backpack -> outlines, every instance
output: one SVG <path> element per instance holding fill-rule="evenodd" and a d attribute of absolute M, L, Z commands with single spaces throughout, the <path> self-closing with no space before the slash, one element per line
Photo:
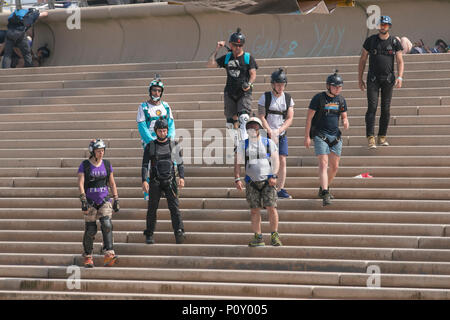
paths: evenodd
<path fill-rule="evenodd" d="M 169 143 L 169 147 L 170 153 L 165 155 L 159 156 L 156 151 L 156 142 L 153 140 L 149 142 L 149 150 L 150 160 L 155 159 L 154 163 L 152 163 L 152 167 L 154 167 L 156 172 L 156 176 L 157 180 L 162 181 L 167 181 L 171 180 L 174 176 L 175 171 L 174 166 L 172 159 L 172 143 Z"/>
<path fill-rule="evenodd" d="M 272 98 L 271 91 L 263 93 L 265 94 L 265 116 L 266 120 L 269 113 L 274 114 L 279 114 L 283 116 L 283 120 L 285 120 L 286 119 L 288 110 L 290 106 L 291 100 L 291 95 L 285 92 L 284 95 L 285 95 L 286 105 L 286 110 L 284 111 L 279 111 L 269 110 Z"/>
<path fill-rule="evenodd" d="M 327 104 L 326 99 L 326 92 L 322 92 L 320 96 L 320 105 L 319 110 L 316 111 L 311 122 L 311 126 L 309 135 L 312 140 L 318 133 L 316 129 L 317 126 L 321 118 L 322 118 L 326 111 L 325 110 L 325 105 Z M 338 96 L 339 102 L 339 117 L 342 112 L 342 111 L 344 104 L 344 98 L 340 95 Z"/>
<path fill-rule="evenodd" d="M 32 25 L 33 21 L 30 21 L 29 16 L 33 13 L 34 9 L 22 9 L 18 10 L 15 10 L 8 18 L 8 23 L 10 23 L 13 25 L 24 26 L 28 28 Z"/>
<path fill-rule="evenodd" d="M 250 63 L 250 53 L 246 52 L 244 54 L 244 61 L 246 65 L 249 65 Z M 232 52 L 228 52 L 225 57 L 224 65 L 227 66 L 231 58 L 232 54 Z"/>
<path fill-rule="evenodd" d="M 109 185 L 109 180 L 111 172 L 111 166 L 109 161 L 103 158 L 103 162 L 107 172 L 106 181 L 105 180 L 104 182 L 105 178 L 101 179 L 95 179 L 97 178 L 91 176 L 91 165 L 90 161 L 86 159 L 86 160 L 83 161 L 84 173 L 85 174 L 84 187 L 85 191 L 89 188 L 98 188 L 103 187 Z"/>

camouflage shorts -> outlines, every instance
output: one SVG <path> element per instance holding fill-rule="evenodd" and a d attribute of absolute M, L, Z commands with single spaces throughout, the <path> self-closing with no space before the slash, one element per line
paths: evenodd
<path fill-rule="evenodd" d="M 247 201 L 251 208 L 273 207 L 277 207 L 277 192 L 275 186 L 271 186 L 264 181 L 254 182 L 256 184 L 257 188 L 251 183 L 246 183 L 246 197 Z M 262 187 L 262 190 L 257 190 Z"/>
<path fill-rule="evenodd" d="M 107 216 L 111 218 L 112 214 L 112 205 L 110 201 L 108 201 L 104 203 L 102 207 L 100 207 L 97 211 L 97 209 L 91 206 L 89 206 L 87 214 L 84 215 L 84 218 L 85 222 L 94 222 L 100 218 Z"/>

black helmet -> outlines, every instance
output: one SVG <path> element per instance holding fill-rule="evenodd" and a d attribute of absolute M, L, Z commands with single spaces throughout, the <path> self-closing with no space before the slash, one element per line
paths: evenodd
<path fill-rule="evenodd" d="M 102 149 L 102 148 L 106 150 L 106 145 L 102 139 L 95 139 L 97 140 L 92 140 L 89 145 L 89 150 L 91 158 L 92 157 L 94 157 L 94 151 L 97 149 Z"/>
<path fill-rule="evenodd" d="M 343 82 L 344 84 L 342 77 L 338 74 L 338 70 L 337 69 L 334 73 L 334 74 L 328 76 L 326 82 L 327 85 L 339 86 L 343 86 Z"/>
<path fill-rule="evenodd" d="M 241 29 L 239 28 L 237 28 L 237 31 L 235 33 L 231 34 L 229 41 L 230 43 L 245 44 L 245 35 L 241 33 Z"/>
<path fill-rule="evenodd" d="M 47 45 L 40 47 L 37 51 L 37 52 L 41 51 L 42 53 L 42 57 L 45 58 L 49 58 L 50 56 L 50 51 L 47 47 Z"/>
<path fill-rule="evenodd" d="M 283 68 L 279 68 L 278 70 L 272 73 L 271 78 L 271 83 L 283 83 L 287 84 L 287 77 L 285 72 Z"/>
<path fill-rule="evenodd" d="M 155 134 L 157 129 L 164 129 L 164 128 L 168 129 L 168 123 L 166 119 L 162 117 L 159 118 L 161 119 L 158 119 L 155 123 L 154 128 Z"/>

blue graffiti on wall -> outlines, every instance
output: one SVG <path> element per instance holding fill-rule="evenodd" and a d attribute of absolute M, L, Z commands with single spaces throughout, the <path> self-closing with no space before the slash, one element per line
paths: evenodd
<path fill-rule="evenodd" d="M 319 27 L 316 22 L 314 25 L 314 30 L 316 38 L 316 43 L 314 47 L 310 51 L 308 56 L 311 56 L 336 55 L 341 46 L 343 37 L 345 33 L 345 26 L 341 27 L 329 27 L 325 24 L 321 31 Z"/>
<path fill-rule="evenodd" d="M 278 44 L 278 40 L 269 38 L 265 36 L 264 32 L 256 35 L 253 39 L 247 37 L 246 49 L 254 56 L 258 58 L 271 58 L 269 57 L 283 58 L 296 56 L 296 50 L 299 46 L 298 41 L 294 40 L 283 40 Z M 236 31 L 231 29 L 226 31 L 222 30 L 219 30 L 220 38 L 228 42 L 229 35 Z"/>

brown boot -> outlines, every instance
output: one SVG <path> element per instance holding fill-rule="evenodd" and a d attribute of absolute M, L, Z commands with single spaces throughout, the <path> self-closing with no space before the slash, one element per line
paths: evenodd
<path fill-rule="evenodd" d="M 374 149 L 378 148 L 376 146 L 375 137 L 373 136 L 369 136 L 368 139 L 368 148 L 370 149 Z"/>
<path fill-rule="evenodd" d="M 386 136 L 378 136 L 377 139 L 377 144 L 383 146 L 389 146 L 389 144 L 386 139 Z"/>

